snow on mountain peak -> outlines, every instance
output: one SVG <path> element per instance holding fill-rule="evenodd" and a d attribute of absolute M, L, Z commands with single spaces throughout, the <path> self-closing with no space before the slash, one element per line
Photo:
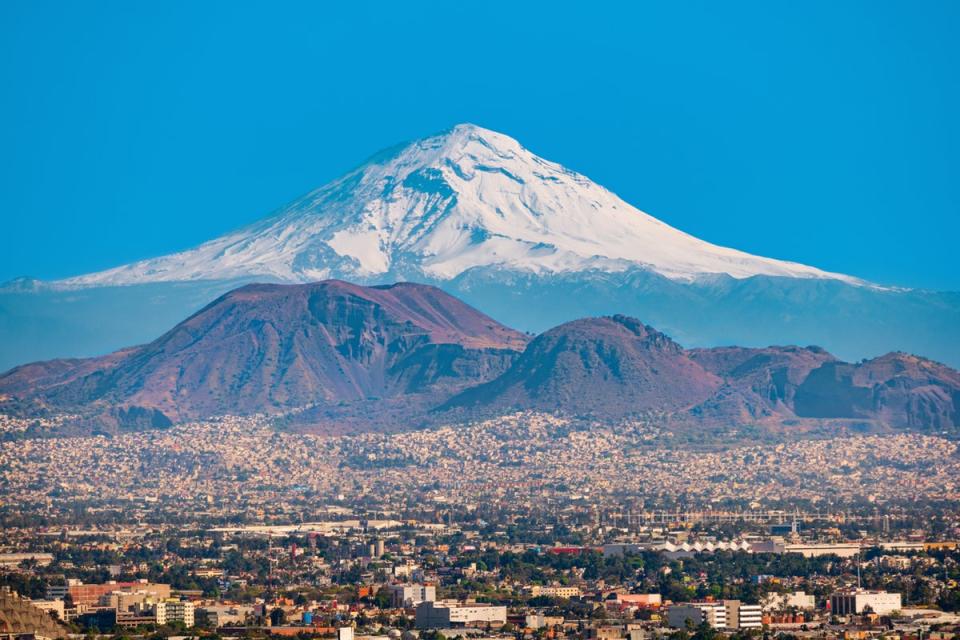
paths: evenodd
<path fill-rule="evenodd" d="M 450 280 L 470 269 L 487 267 L 545 274 L 594 270 L 613 272 L 642 267 L 676 280 L 691 280 L 710 274 L 727 274 L 735 278 L 766 275 L 806 278 L 833 278 L 857 284 L 858 280 L 795 263 L 764 258 L 701 241 L 644 213 L 583 176 L 533 154 L 507 135 L 469 124 L 460 124 L 445 132 L 379 153 L 365 164 L 297 200 L 270 217 L 186 251 L 63 281 L 64 286 L 116 285 L 147 282 L 261 278 L 285 282 L 303 282 L 334 277 L 366 282 L 405 279 Z"/>

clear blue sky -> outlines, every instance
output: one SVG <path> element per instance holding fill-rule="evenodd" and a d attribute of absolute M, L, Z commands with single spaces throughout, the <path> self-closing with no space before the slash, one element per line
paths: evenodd
<path fill-rule="evenodd" d="M 0 6 L 0 281 L 21 275 L 55 279 L 182 249 L 261 217 L 291 199 L 339 175 L 378 149 L 467 121 L 508 133 L 535 152 L 584 173 L 655 216 L 709 241 L 893 284 L 960 290 L 960 2 L 698 2 L 538 4 L 523 3 L 131 2 L 60 2 L 5 0 Z"/>

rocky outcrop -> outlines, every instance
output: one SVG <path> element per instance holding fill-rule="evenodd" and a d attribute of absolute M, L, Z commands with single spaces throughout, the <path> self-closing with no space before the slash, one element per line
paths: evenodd
<path fill-rule="evenodd" d="M 21 597 L 6 587 L 1 587 L 0 592 L 0 634 L 34 634 L 39 637 L 54 638 L 67 638 L 68 630 L 65 626 L 54 620 L 48 612 L 32 605 L 29 599 Z"/>

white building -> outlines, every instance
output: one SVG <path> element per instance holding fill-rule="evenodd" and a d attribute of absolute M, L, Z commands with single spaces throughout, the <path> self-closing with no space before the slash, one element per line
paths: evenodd
<path fill-rule="evenodd" d="M 391 606 L 394 608 L 400 608 L 417 606 L 422 602 L 436 600 L 436 588 L 432 585 L 410 584 L 396 584 L 387 586 L 390 596 Z"/>
<path fill-rule="evenodd" d="M 912 541 L 889 541 L 885 542 L 880 542 L 878 546 L 885 550 L 903 552 L 917 552 L 924 551 L 926 547 L 925 543 Z"/>
<path fill-rule="evenodd" d="M 506 623 L 507 611 L 506 606 L 498 606 L 482 603 L 448 601 L 426 601 L 419 604 L 416 609 L 415 626 L 419 629 L 431 629 L 470 626 L 484 626 L 488 624 L 494 626 L 501 626 Z"/>
<path fill-rule="evenodd" d="M 195 626 L 195 613 L 194 604 L 188 601 L 172 600 L 164 600 L 156 603 L 154 610 L 157 624 L 162 625 L 171 622 L 182 622 L 187 628 Z"/>
<path fill-rule="evenodd" d="M 825 555 L 836 555 L 843 558 L 853 557 L 862 552 L 862 546 L 859 542 L 836 543 L 790 543 L 780 538 L 773 538 L 751 541 L 749 550 L 754 553 L 774 553 L 778 554 L 797 553 L 807 557 L 817 557 Z"/>
<path fill-rule="evenodd" d="M 706 623 L 715 629 L 727 628 L 726 608 L 722 602 L 692 602 L 688 603 L 671 605 L 667 611 L 667 622 L 669 627 L 680 629 L 686 628 L 688 619 L 694 627 Z"/>
<path fill-rule="evenodd" d="M 402 564 L 395 565 L 392 569 L 393 576 L 399 578 L 408 578 L 421 568 L 416 564 L 409 560 Z"/>
<path fill-rule="evenodd" d="M 899 611 L 902 607 L 901 594 L 882 591 L 851 590 L 832 594 L 830 599 L 831 611 L 834 615 L 844 616 L 863 613 L 868 610 L 879 615 L 886 615 L 894 611 Z"/>
<path fill-rule="evenodd" d="M 703 542 L 699 541 L 676 543 L 666 540 L 641 543 L 615 543 L 603 545 L 602 552 L 605 557 L 620 556 L 648 551 L 659 552 L 670 558 L 678 558 L 691 557 L 698 554 L 706 553 L 711 554 L 718 551 L 751 552 L 751 543 L 744 541 L 722 541 L 718 542 L 710 541 Z"/>

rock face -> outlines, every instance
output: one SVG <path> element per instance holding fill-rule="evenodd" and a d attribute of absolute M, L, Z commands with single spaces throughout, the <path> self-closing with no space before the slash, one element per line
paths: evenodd
<path fill-rule="evenodd" d="M 33 634 L 38 637 L 53 638 L 66 638 L 69 632 L 67 628 L 52 618 L 47 612 L 32 605 L 29 600 L 11 591 L 9 587 L 1 587 L 0 592 L 0 634 L 16 637 L 21 635 L 25 636 Z"/>
<path fill-rule="evenodd" d="M 714 395 L 691 413 L 700 420 L 724 420 L 735 424 L 753 421 L 773 416 L 793 416 L 796 391 L 811 372 L 826 363 L 836 361 L 835 357 L 819 347 L 804 347 L 787 346 L 755 349 L 736 347 L 725 347 L 710 349 L 694 349 L 689 351 L 690 357 L 706 369 L 724 379 L 725 385 Z"/>
<path fill-rule="evenodd" d="M 892 426 L 929 430 L 949 430 L 960 426 L 960 373 L 941 364 L 904 353 L 891 353 L 880 357 L 857 364 L 830 362 L 812 372 L 797 390 L 794 407 L 797 415 L 808 417 L 835 417 L 876 419 Z"/>
<path fill-rule="evenodd" d="M 93 406 L 103 408 L 119 426 L 152 427 L 168 425 L 172 422 L 218 414 L 274 413 L 317 404 L 341 404 L 419 394 L 442 399 L 453 391 L 494 377 L 505 369 L 526 343 L 526 336 L 501 325 L 434 287 L 410 284 L 366 288 L 335 280 L 305 285 L 249 285 L 226 294 L 155 341 L 101 358 L 40 363 L 19 367 L 0 378 L 0 393 L 31 398 L 35 404 L 88 413 Z"/>
<path fill-rule="evenodd" d="M 690 358 L 685 350 L 665 335 L 633 318 L 614 316 L 573 321 L 550 330 L 534 339 L 523 354 L 502 376 L 487 384 L 466 391 L 450 401 L 448 407 L 486 405 L 505 411 L 517 409 L 561 410 L 567 412 L 603 415 L 623 415 L 648 411 L 674 411 L 691 407 L 709 398 L 723 384 L 720 377 L 706 370 Z"/>

